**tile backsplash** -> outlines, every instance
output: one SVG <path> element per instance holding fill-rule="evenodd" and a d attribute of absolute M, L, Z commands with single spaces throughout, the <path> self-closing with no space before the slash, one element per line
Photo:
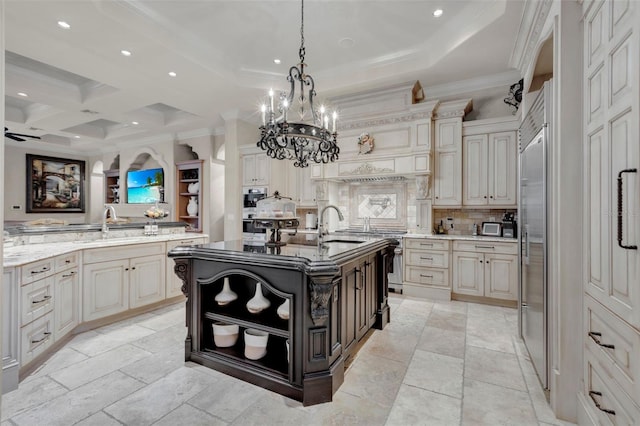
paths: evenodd
<path fill-rule="evenodd" d="M 446 234 L 457 235 L 469 235 L 473 234 L 473 226 L 475 223 L 480 234 L 482 222 L 486 222 L 490 221 L 501 222 L 506 211 L 517 215 L 517 209 L 475 209 L 471 210 L 467 209 L 433 209 L 434 230 L 442 221 Z M 450 227 L 453 223 L 453 228 Z"/>

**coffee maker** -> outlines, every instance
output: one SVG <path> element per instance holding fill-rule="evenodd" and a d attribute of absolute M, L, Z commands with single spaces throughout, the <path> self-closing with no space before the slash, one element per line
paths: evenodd
<path fill-rule="evenodd" d="M 506 212 L 502 220 L 502 236 L 508 238 L 517 238 L 517 223 L 514 218 L 514 213 Z"/>

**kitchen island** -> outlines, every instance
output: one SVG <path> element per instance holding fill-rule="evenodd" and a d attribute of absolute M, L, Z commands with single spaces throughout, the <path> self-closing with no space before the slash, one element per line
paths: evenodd
<path fill-rule="evenodd" d="M 176 248 L 168 253 L 175 261 L 175 272 L 184 282 L 182 289 L 187 298 L 186 320 L 188 331 L 185 343 L 185 359 L 198 363 L 311 405 L 328 401 L 343 382 L 345 361 L 355 353 L 357 344 L 371 327 L 381 329 L 389 322 L 387 274 L 391 268 L 397 239 L 362 237 L 357 238 L 333 235 L 327 237 L 321 246 L 307 236 L 290 238 L 287 245 L 280 247 L 250 246 L 239 240 Z M 268 333 L 266 355 L 256 360 L 245 358 L 244 332 L 249 328 Z M 216 346 L 212 327 L 214 323 L 239 325 L 237 342 L 227 347 Z M 270 306 L 258 313 L 250 313 L 246 305 L 259 290 L 269 302 Z M 238 298 L 223 306 L 216 302 L 216 296 L 222 292 L 226 282 Z M 286 316 L 281 313 L 285 301 L 289 305 Z"/>

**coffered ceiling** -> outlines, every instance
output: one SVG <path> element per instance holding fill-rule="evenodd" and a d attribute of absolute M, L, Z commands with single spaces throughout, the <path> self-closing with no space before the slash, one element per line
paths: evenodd
<path fill-rule="evenodd" d="M 269 88 L 285 89 L 288 69 L 299 61 L 300 29 L 300 2 L 291 0 L 267 1 L 227 0 L 155 0 L 151 1 L 113 0 L 5 0 L 5 124 L 13 132 L 39 135 L 43 140 L 28 143 L 93 154 L 130 143 L 165 138 L 181 138 L 198 133 L 222 133 L 224 124 L 223 116 L 237 116 L 258 122 L 258 106 Z M 504 75 L 504 84 L 515 81 L 508 64 L 522 16 L 523 1 L 517 0 L 410 0 L 306 0 L 305 5 L 305 37 L 307 70 L 314 77 L 319 100 L 401 82 L 420 80 L 429 99 L 431 89 L 456 86 L 453 82 L 478 82 L 495 75 Z M 444 14 L 435 19 L 433 10 L 441 8 Z M 58 21 L 69 23 L 69 29 L 60 28 Z M 122 49 L 132 53 L 124 57 Z M 21 144 L 5 139 L 8 144 Z"/>

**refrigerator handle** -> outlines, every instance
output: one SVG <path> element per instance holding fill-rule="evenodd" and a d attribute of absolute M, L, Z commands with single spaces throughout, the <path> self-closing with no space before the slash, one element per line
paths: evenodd
<path fill-rule="evenodd" d="M 621 248 L 631 250 L 637 250 L 639 246 L 635 245 L 627 245 L 623 244 L 623 214 L 622 210 L 623 206 L 623 179 L 622 175 L 625 173 L 637 173 L 637 169 L 635 168 L 621 170 L 618 174 L 617 183 L 617 238 L 618 244 Z"/>

